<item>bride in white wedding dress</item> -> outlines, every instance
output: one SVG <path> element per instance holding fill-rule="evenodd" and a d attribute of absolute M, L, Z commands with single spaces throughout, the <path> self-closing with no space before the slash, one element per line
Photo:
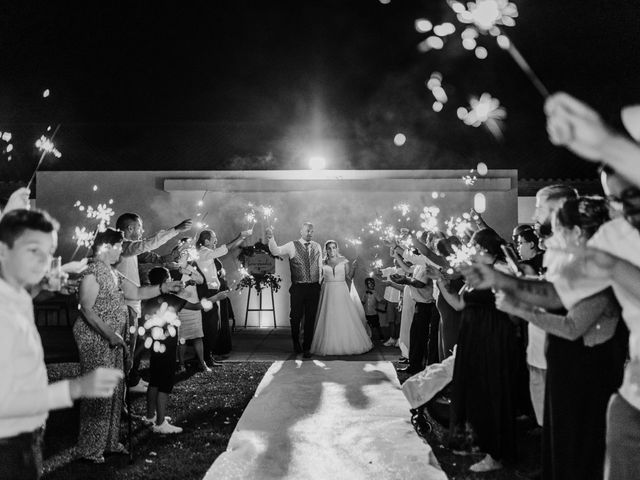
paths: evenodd
<path fill-rule="evenodd" d="M 347 270 L 348 262 L 346 258 L 339 255 L 337 242 L 331 239 L 325 243 L 326 258 L 323 265 L 323 278 L 311 349 L 312 353 L 320 355 L 354 355 L 364 353 L 370 350 L 373 346 L 366 329 L 366 322 L 359 298 L 351 296 L 346 282 L 352 278 L 354 269 Z"/>

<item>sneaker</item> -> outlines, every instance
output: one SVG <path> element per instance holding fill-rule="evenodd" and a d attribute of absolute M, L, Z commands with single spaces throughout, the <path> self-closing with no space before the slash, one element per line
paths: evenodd
<path fill-rule="evenodd" d="M 395 346 L 396 342 L 396 340 L 392 338 L 390 338 L 385 342 L 383 344 L 384 346 L 391 347 Z"/>
<path fill-rule="evenodd" d="M 150 418 L 145 416 L 142 420 L 146 425 L 151 426 L 155 424 L 156 422 L 156 416 L 154 413 L 154 416 Z M 169 423 L 172 419 L 173 418 L 169 416 L 165 416 L 164 420 Z"/>
<path fill-rule="evenodd" d="M 399 338 L 395 340 L 395 344 L 393 346 L 400 348 L 400 342 Z"/>
<path fill-rule="evenodd" d="M 144 382 L 141 378 L 138 383 L 136 385 L 132 386 L 129 387 L 129 392 L 132 393 L 146 393 L 147 391 L 148 386 L 148 382 Z"/>
<path fill-rule="evenodd" d="M 160 425 L 153 425 L 152 429 L 153 433 L 164 434 L 175 434 L 180 433 L 184 430 L 182 428 L 170 424 L 165 417 L 165 421 Z"/>

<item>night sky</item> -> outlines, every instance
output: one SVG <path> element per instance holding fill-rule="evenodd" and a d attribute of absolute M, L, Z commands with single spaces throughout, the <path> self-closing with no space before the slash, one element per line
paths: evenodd
<path fill-rule="evenodd" d="M 584 178 L 592 176 L 595 168 L 547 142 L 541 97 L 511 59 L 489 36 L 478 41 L 490 51 L 487 59 L 481 61 L 460 46 L 461 27 L 443 0 L 393 0 L 387 5 L 375 0 L 270 1 L 217 0 L 202 2 L 87 2 L 79 8 L 63 2 L 7 2 L 0 7 L 0 131 L 12 131 L 14 148 L 11 161 L 2 155 L 2 178 L 28 180 L 39 156 L 33 144 L 48 125 L 61 125 L 55 144 L 64 153 L 61 159 L 48 158 L 42 169 L 71 170 L 138 170 L 291 169 L 306 168 L 309 156 L 321 155 L 328 159 L 328 168 L 472 168 L 481 160 L 493 168 L 518 168 L 521 178 Z M 505 29 L 550 91 L 563 89 L 593 104 L 610 123 L 618 124 L 620 107 L 640 101 L 640 6 L 636 1 L 516 0 L 520 14 L 515 27 Z M 508 113 L 502 142 L 497 140 L 485 129 L 466 126 L 456 116 L 456 108 L 485 91 L 500 99 Z M 427 36 L 416 32 L 413 22 L 419 17 L 455 23 L 457 30 L 442 50 L 420 53 L 415 46 Z M 441 113 L 432 111 L 433 95 L 424 85 L 432 71 L 441 71 L 449 101 Z M 402 131 L 408 140 L 401 148 L 393 144 L 393 136 Z M 52 90 L 49 98 L 41 97 L 45 88 Z"/>

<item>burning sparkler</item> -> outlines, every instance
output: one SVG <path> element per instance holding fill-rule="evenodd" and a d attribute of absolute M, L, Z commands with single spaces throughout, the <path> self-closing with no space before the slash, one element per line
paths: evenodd
<path fill-rule="evenodd" d="M 457 115 L 466 125 L 477 127 L 484 125 L 498 139 L 502 139 L 502 132 L 500 126 L 500 122 L 506 118 L 506 110 L 500 105 L 500 101 L 489 94 L 485 92 L 479 98 L 473 97 L 470 100 L 470 111 L 463 107 L 458 108 Z"/>
<path fill-rule="evenodd" d="M 438 231 L 438 221 L 437 217 L 440 211 L 439 207 L 431 206 L 432 207 L 425 206 L 422 213 L 420 214 L 420 218 L 423 220 L 420 225 L 423 230 L 433 232 Z"/>
<path fill-rule="evenodd" d="M 141 336 L 148 335 L 144 343 L 145 348 L 149 349 L 153 348 L 154 352 L 164 353 L 167 347 L 161 342 L 168 338 L 176 336 L 181 322 L 173 308 L 169 308 L 167 303 L 163 303 L 160 308 L 155 314 L 146 316 L 144 324 L 136 329 L 135 326 L 130 327 L 130 333 L 133 334 L 137 333 Z"/>

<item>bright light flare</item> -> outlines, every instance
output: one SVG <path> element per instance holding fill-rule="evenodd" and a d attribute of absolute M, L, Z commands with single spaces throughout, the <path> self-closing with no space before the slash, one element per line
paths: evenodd
<path fill-rule="evenodd" d="M 327 163 L 325 158 L 320 156 L 314 156 L 309 159 L 309 168 L 312 170 L 321 170 L 326 168 Z"/>
<path fill-rule="evenodd" d="M 394 137 L 394 144 L 397 146 L 401 146 L 405 144 L 406 142 L 406 137 L 405 135 L 401 133 L 397 133 Z"/>

